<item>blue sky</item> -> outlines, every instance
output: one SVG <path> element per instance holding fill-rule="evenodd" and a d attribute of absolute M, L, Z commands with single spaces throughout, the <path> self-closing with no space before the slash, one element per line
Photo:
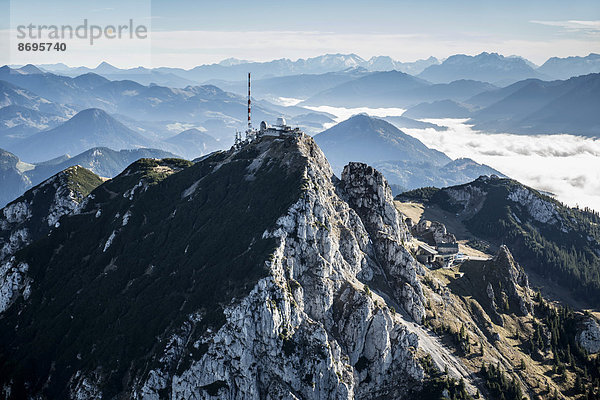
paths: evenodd
<path fill-rule="evenodd" d="M 66 54 L 46 54 L 44 59 L 62 61 L 70 65 L 94 65 L 104 59 L 118 66 L 180 66 L 188 68 L 198 64 L 215 62 L 230 57 L 262 61 L 285 57 L 295 59 L 327 53 L 355 53 L 365 58 L 375 55 L 388 55 L 403 62 L 431 56 L 443 58 L 455 53 L 476 54 L 482 51 L 495 51 L 507 55 L 518 54 L 540 64 L 551 56 L 585 55 L 591 52 L 600 52 L 600 1 L 588 1 L 373 1 L 200 1 L 180 0 L 170 1 L 130 0 L 76 1 L 0 0 L 2 18 L 0 26 L 4 33 L 1 45 L 11 49 L 2 51 L 3 63 L 16 62 L 15 58 L 34 57 L 30 54 L 15 54 L 9 30 L 20 19 L 36 24 L 75 24 L 86 18 L 98 24 L 118 24 L 132 17 L 151 28 L 150 40 L 142 43 L 109 42 L 90 48 L 74 42 Z M 40 62 L 42 55 L 32 59 Z"/>

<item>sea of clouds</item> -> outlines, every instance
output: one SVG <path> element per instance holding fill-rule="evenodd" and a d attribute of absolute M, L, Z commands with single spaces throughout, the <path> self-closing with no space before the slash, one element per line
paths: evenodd
<path fill-rule="evenodd" d="M 417 138 L 429 147 L 442 151 L 452 158 L 468 157 L 480 163 L 486 164 L 519 181 L 534 188 L 555 194 L 557 199 L 571 206 L 585 206 L 600 210 L 600 140 L 570 135 L 537 135 L 491 134 L 474 130 L 462 119 L 426 119 L 424 121 L 447 127 L 448 131 L 436 131 L 432 129 L 402 129 L 406 133 Z"/>

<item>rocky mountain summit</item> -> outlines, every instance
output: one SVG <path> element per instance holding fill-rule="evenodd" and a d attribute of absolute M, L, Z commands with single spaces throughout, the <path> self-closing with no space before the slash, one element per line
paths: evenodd
<path fill-rule="evenodd" d="M 0 215 L 0 244 L 4 245 L 0 248 L 0 260 L 10 256 L 18 249 L 44 235 L 52 228 L 59 226 L 59 219 L 63 216 L 77 211 L 89 193 L 103 182 L 100 178 L 91 172 L 79 166 L 72 166 L 60 172 L 29 191 L 2 209 L 2 215 Z"/>
<path fill-rule="evenodd" d="M 495 398 L 518 399 L 591 390 L 599 370 L 589 354 L 597 351 L 600 336 L 596 317 L 549 302 L 530 286 L 522 247 L 499 246 L 495 257 L 464 258 L 441 268 L 424 268 L 413 256 L 417 241 L 410 233 L 408 221 L 442 240 L 460 240 L 456 223 L 409 219 L 398 210 L 387 182 L 379 171 L 363 163 L 349 162 L 338 179 L 313 138 L 303 134 L 278 137 L 262 137 L 232 150 L 213 153 L 193 162 L 176 159 L 140 159 L 106 182 L 81 167 L 72 167 L 34 188 L 2 210 L 1 235 L 3 256 L 0 272 L 0 385 L 4 398 L 268 399 L 367 398 Z M 441 203 L 470 229 L 495 222 L 491 203 L 527 226 L 547 226 L 579 229 L 560 204 L 515 182 L 498 178 L 483 178 L 470 184 L 441 190 L 428 188 L 404 198 L 426 197 L 432 210 Z M 576 383 L 575 378 L 585 367 L 589 375 Z"/>
<path fill-rule="evenodd" d="M 325 157 L 311 137 L 262 138 L 238 150 L 215 153 L 194 164 L 180 160 L 139 160 L 113 179 L 97 187 L 71 215 L 64 216 L 47 235 L 16 252 L 8 262 L 9 269 L 21 268 L 20 282 L 27 282 L 27 289 L 11 295 L 0 320 L 0 383 L 7 398 L 27 396 L 84 398 L 121 396 L 137 398 L 335 398 L 400 397 L 424 389 L 425 376 L 418 327 L 425 314 L 425 299 L 419 277 L 424 272 L 404 245 L 411 238 L 402 215 L 395 210 L 389 186 L 379 172 L 363 164 L 353 163 L 345 168 L 341 180 L 335 177 Z"/>
<path fill-rule="evenodd" d="M 453 234 L 449 232 L 444 224 L 438 221 L 431 221 L 423 219 L 417 223 L 414 224 L 412 220 L 406 221 L 413 235 L 423 238 L 428 243 L 434 245 L 445 243 L 456 243 L 456 238 Z"/>

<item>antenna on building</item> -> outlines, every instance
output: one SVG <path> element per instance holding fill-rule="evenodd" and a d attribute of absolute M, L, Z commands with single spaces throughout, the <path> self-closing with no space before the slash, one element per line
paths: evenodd
<path fill-rule="evenodd" d="M 250 88 L 250 78 L 251 76 L 249 71 L 248 74 L 248 127 L 246 130 L 246 140 L 242 141 L 242 132 L 236 132 L 235 137 L 234 147 L 239 148 L 245 143 L 251 142 L 257 138 L 261 136 L 261 132 L 258 131 L 252 128 L 252 104 Z"/>
<path fill-rule="evenodd" d="M 246 140 L 250 141 L 254 140 L 257 136 L 257 132 L 252 128 L 251 117 L 251 74 L 249 71 L 248 76 L 248 124 L 246 132 Z"/>
<path fill-rule="evenodd" d="M 242 145 L 242 137 L 241 132 L 240 132 L 236 130 L 235 136 L 234 147 L 240 149 Z"/>

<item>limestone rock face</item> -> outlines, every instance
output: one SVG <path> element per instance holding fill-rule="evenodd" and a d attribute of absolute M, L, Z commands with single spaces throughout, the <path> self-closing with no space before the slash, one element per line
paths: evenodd
<path fill-rule="evenodd" d="M 444 347 L 419 325 L 426 311 L 420 275 L 425 273 L 405 247 L 411 238 L 402 215 L 396 211 L 389 186 L 381 174 L 365 164 L 351 163 L 338 180 L 326 159 L 311 137 L 302 134 L 278 137 L 263 137 L 227 152 L 216 153 L 194 164 L 169 160 L 141 160 L 95 190 L 77 215 L 65 216 L 49 235 L 14 255 L 0 270 L 7 280 L 6 298 L 21 295 L 26 301 L 9 306 L 0 319 L 1 330 L 13 364 L 0 367 L 0 387 L 36 398 L 49 389 L 61 398 L 208 399 L 342 399 L 406 398 L 422 389 L 426 375 L 419 359 L 428 352 L 441 362 L 452 358 Z M 28 362 L 46 363 L 40 374 L 29 375 Z M 9 213 L 11 220 L 26 218 L 28 211 L 16 208 Z M 32 357 L 30 336 L 38 341 Z M 25 376 L 18 383 L 10 375 Z M 459 373 L 469 382 L 469 372 Z M 45 336 L 34 335 L 45 327 Z"/>
<path fill-rule="evenodd" d="M 413 257 L 403 245 L 409 240 L 410 233 L 402 216 L 398 213 L 393 204 L 393 197 L 388 183 L 380 172 L 362 163 L 351 163 L 343 169 L 341 186 L 347 198 L 348 204 L 357 212 L 364 224 L 370 236 L 374 249 L 376 258 L 380 264 L 383 277 L 394 290 L 395 296 L 414 320 L 420 322 L 424 315 L 424 306 L 425 302 L 423 292 L 417 277 L 420 268 Z"/>
<path fill-rule="evenodd" d="M 589 354 L 594 354 L 600 352 L 600 326 L 596 319 L 589 317 L 582 322 L 580 330 L 577 335 L 577 340 L 581 347 L 585 349 Z"/>
<path fill-rule="evenodd" d="M 375 288 L 377 277 L 386 277 L 390 292 L 381 295 L 393 299 L 419 322 L 424 317 L 423 293 L 417 277 L 417 263 L 402 245 L 409 233 L 401 217 L 395 210 L 390 189 L 380 173 L 362 164 L 352 164 L 346 168 L 341 183 L 336 179 L 321 151 L 310 138 L 298 140 L 298 149 L 307 159 L 304 174 L 304 190 L 300 199 L 280 218 L 275 229 L 264 232 L 264 236 L 277 238 L 279 244 L 271 259 L 265 263 L 271 275 L 261 280 L 247 297 L 226 309 L 226 324 L 218 332 L 207 332 L 195 346 L 208 346 L 206 353 L 181 373 L 171 374 L 166 358 L 163 367 L 152 371 L 143 385 L 134 395 L 139 398 L 158 398 L 159 390 L 167 390 L 174 399 L 195 398 L 247 399 L 271 398 L 342 399 L 380 397 L 399 398 L 418 387 L 425 375 L 415 355 L 419 345 L 417 335 L 409 332 L 400 316 L 391 310 Z M 173 342 L 185 343 L 185 332 Z"/>
<path fill-rule="evenodd" d="M 361 169 L 344 175 L 341 183 L 334 175 L 322 152 L 309 137 L 298 139 L 297 149 L 306 159 L 302 197 L 279 219 L 275 228 L 264 232 L 263 236 L 277 238 L 278 248 L 265 265 L 271 275 L 259 281 L 247 297 L 227 308 L 225 325 L 216 332 L 207 332 L 195 347 L 207 346 L 206 353 L 182 372 L 172 373 L 168 355 L 160 367 L 152 371 L 142 386 L 134 393 L 136 398 L 158 398 L 159 391 L 166 389 L 174 399 L 196 398 L 245 399 L 273 398 L 340 399 L 383 397 L 399 398 L 418 388 L 425 375 L 415 354 L 420 342 L 414 333 L 409 332 L 400 316 L 390 309 L 373 284 L 378 277 L 387 276 L 389 293 L 380 293 L 405 309 L 414 318 L 420 321 L 424 313 L 422 289 L 417 278 L 417 263 L 402 245 L 409 234 L 402 219 L 395 210 L 389 186 L 378 172 L 367 166 L 355 165 Z M 194 322 L 191 317 L 187 328 L 183 327 L 173 340 L 174 348 L 186 341 L 186 333 L 193 329 Z M 174 360 L 178 351 L 171 351 Z"/>
<path fill-rule="evenodd" d="M 58 220 L 64 215 L 72 213 L 77 209 L 84 198 L 84 194 L 69 185 L 70 175 L 83 168 L 74 166 L 52 177 L 2 209 L 0 215 L 0 259 L 8 257 L 15 253 L 18 249 L 26 245 L 34 238 L 39 235 L 37 231 L 42 230 L 46 232 L 57 224 Z M 33 222 L 42 222 L 41 227 L 31 226 Z"/>
<path fill-rule="evenodd" d="M 465 261 L 461 267 L 468 279 L 476 283 L 471 293 L 485 309 L 492 320 L 499 325 L 504 325 L 501 313 L 513 313 L 520 316 L 527 316 L 532 312 L 533 308 L 530 292 L 528 278 L 522 267 L 515 261 L 508 248 L 503 244 L 494 258 L 484 261 Z"/>
<path fill-rule="evenodd" d="M 23 295 L 24 298 L 27 298 L 30 291 L 30 279 L 27 275 L 28 267 L 27 263 L 16 263 L 13 257 L 11 259 L 4 261 L 0 264 L 0 314 L 6 310 L 16 299 L 19 295 Z"/>
<path fill-rule="evenodd" d="M 470 185 L 465 186 L 456 188 L 456 187 L 449 188 L 445 190 L 452 202 L 460 206 L 461 212 L 465 217 L 474 215 L 481 210 L 484 204 L 487 193 L 478 186 Z M 489 179 L 486 177 L 479 177 L 484 180 Z"/>
<path fill-rule="evenodd" d="M 531 217 L 535 220 L 542 223 L 548 223 L 553 224 L 560 220 L 560 217 L 554 205 L 550 202 L 544 200 L 538 196 L 535 195 L 532 191 L 520 186 L 509 193 L 508 198 L 526 209 Z"/>
<path fill-rule="evenodd" d="M 494 260 L 500 268 L 505 272 L 505 282 L 507 283 L 509 300 L 518 303 L 521 315 L 526 316 L 531 312 L 533 306 L 529 293 L 529 283 L 527 275 L 523 269 L 514 259 L 507 246 L 502 245 Z"/>

